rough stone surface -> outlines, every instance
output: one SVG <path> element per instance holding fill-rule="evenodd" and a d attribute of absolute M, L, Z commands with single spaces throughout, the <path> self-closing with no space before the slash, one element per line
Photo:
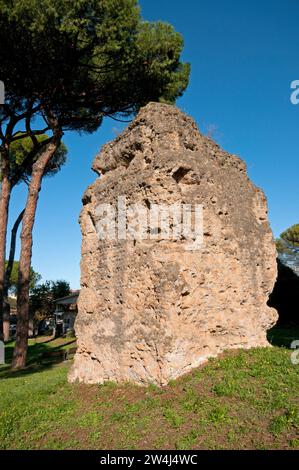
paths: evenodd
<path fill-rule="evenodd" d="M 267 345 L 266 332 L 277 320 L 277 312 L 266 305 L 276 279 L 276 252 L 272 234 L 268 224 L 266 199 L 262 191 L 254 186 L 247 176 L 244 162 L 235 156 L 225 152 L 210 139 L 200 134 L 193 120 L 174 107 L 150 102 L 139 114 L 129 127 L 112 142 L 104 146 L 95 160 L 93 168 L 100 176 L 84 195 L 81 222 L 83 236 L 81 270 L 81 293 L 79 299 L 79 312 L 75 326 L 78 339 L 78 348 L 69 377 L 70 381 L 78 380 L 87 383 L 101 383 L 105 381 L 130 381 L 140 384 L 153 383 L 163 385 L 202 363 L 209 357 L 214 356 L 229 348 L 247 348 Z M 128 204 L 139 202 L 148 207 L 154 203 L 197 203 L 203 205 L 204 245 L 201 250 L 189 251 L 185 249 L 187 239 L 176 240 L 99 240 L 96 229 L 98 205 L 102 203 L 117 203 L 117 196 L 126 195 Z"/>

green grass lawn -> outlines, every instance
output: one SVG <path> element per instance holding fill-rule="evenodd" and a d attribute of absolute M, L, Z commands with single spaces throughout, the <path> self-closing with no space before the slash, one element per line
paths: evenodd
<path fill-rule="evenodd" d="M 204 366 L 161 389 L 154 386 L 143 388 L 128 384 L 120 385 L 109 383 L 99 386 L 91 386 L 67 383 L 67 373 L 71 362 L 55 363 L 42 361 L 42 353 L 52 348 L 68 348 L 70 340 L 56 340 L 45 343 L 29 343 L 29 366 L 24 372 L 10 372 L 8 365 L 0 368 L 0 449 L 253 449 L 299 449 L 299 419 L 298 415 L 299 365 L 292 365 L 290 358 L 291 351 L 285 347 L 261 348 L 244 351 L 231 351 L 216 359 L 211 360 Z M 292 339 L 299 339 L 299 330 L 284 330 L 275 328 L 268 335 L 273 343 L 289 346 Z M 13 345 L 9 343 L 7 358 L 9 362 Z"/>

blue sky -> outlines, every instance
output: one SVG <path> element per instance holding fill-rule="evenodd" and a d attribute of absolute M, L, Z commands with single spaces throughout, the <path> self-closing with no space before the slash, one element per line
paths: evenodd
<path fill-rule="evenodd" d="M 213 138 L 226 150 L 236 154 L 246 161 L 249 175 L 256 184 L 263 188 L 268 199 L 271 226 L 276 237 L 288 226 L 299 222 L 298 210 L 299 196 L 299 149 L 298 145 L 299 105 L 295 106 L 290 103 L 290 83 L 299 78 L 299 2 L 294 0 L 178 0 L 141 0 L 143 19 L 169 21 L 184 36 L 185 44 L 183 59 L 191 63 L 192 68 L 190 84 L 185 94 L 178 102 L 178 106 L 196 120 L 201 131 L 206 133 L 213 129 Z M 97 177 L 90 169 L 92 161 L 102 145 L 115 137 L 124 125 L 107 119 L 98 132 L 87 136 L 68 134 L 63 138 L 69 150 L 68 162 L 59 175 L 44 181 L 39 203 L 34 233 L 33 266 L 46 280 L 67 279 L 73 288 L 79 288 L 81 235 L 78 222 L 83 192 Z M 25 189 L 21 186 L 14 191 L 10 216 L 11 223 L 23 207 L 26 194 Z"/>

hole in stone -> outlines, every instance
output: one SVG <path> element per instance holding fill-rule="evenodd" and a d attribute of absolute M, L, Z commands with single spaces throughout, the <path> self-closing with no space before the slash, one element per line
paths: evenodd
<path fill-rule="evenodd" d="M 87 205 L 87 204 L 91 203 L 91 195 L 84 195 L 83 200 L 82 198 L 83 205 Z"/>
<path fill-rule="evenodd" d="M 151 204 L 149 200 L 147 199 L 144 200 L 144 201 L 148 209 L 150 209 L 151 208 Z"/>
<path fill-rule="evenodd" d="M 143 146 L 142 142 L 136 142 L 135 145 L 135 149 L 138 151 L 143 151 Z"/>
<path fill-rule="evenodd" d="M 178 184 L 184 177 L 185 176 L 189 173 L 190 169 L 185 168 L 183 167 L 179 167 L 172 175 L 172 176 Z"/>
<path fill-rule="evenodd" d="M 191 142 L 184 142 L 184 145 L 187 150 L 189 150 L 194 151 L 196 148 L 195 144 Z"/>
<path fill-rule="evenodd" d="M 184 291 L 181 295 L 184 297 L 190 295 L 190 293 L 187 289 L 186 291 Z"/>

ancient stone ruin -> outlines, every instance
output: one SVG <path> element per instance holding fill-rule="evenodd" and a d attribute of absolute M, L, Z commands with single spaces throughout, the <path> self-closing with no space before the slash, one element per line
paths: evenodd
<path fill-rule="evenodd" d="M 142 109 L 130 126 L 112 142 L 103 147 L 92 167 L 100 176 L 84 195 L 81 225 L 83 235 L 81 291 L 76 329 L 78 348 L 69 379 L 89 383 L 101 383 L 105 381 L 128 381 L 138 383 L 164 385 L 226 349 L 267 346 L 266 332 L 276 322 L 277 312 L 266 305 L 276 279 L 276 250 L 267 217 L 267 204 L 263 192 L 254 186 L 247 176 L 244 161 L 225 152 L 212 140 L 200 134 L 193 120 L 175 107 L 152 102 Z M 119 201 L 127 206 L 138 204 L 147 214 L 153 207 L 187 207 L 194 227 L 202 206 L 202 230 L 180 233 L 167 237 L 155 219 L 156 227 L 150 225 L 141 231 L 144 236 L 135 236 L 142 225 L 132 207 L 125 222 L 106 224 L 106 237 L 103 222 L 109 211 L 103 212 L 102 207 L 118 207 Z M 180 215 L 177 219 L 173 218 L 169 226 L 173 231 L 184 218 Z M 122 231 L 132 222 L 136 230 L 124 236 Z M 112 220 L 116 221 L 118 212 L 112 210 Z"/>

